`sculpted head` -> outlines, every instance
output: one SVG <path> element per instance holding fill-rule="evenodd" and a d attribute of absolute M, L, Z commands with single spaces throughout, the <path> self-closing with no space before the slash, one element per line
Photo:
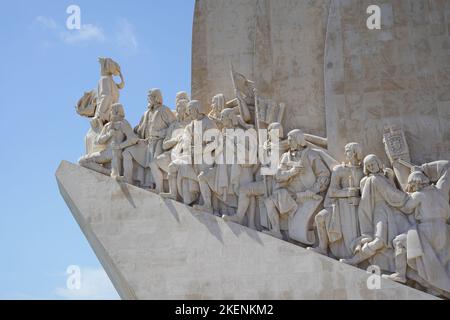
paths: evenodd
<path fill-rule="evenodd" d="M 183 91 L 181 91 L 176 94 L 176 106 L 180 100 L 187 100 L 189 103 L 190 99 L 190 98 L 187 92 Z"/>
<path fill-rule="evenodd" d="M 178 100 L 177 103 L 176 107 L 177 115 L 178 119 L 181 121 L 185 120 L 187 117 L 187 110 L 189 101 L 184 99 L 180 99 L 182 100 Z"/>
<path fill-rule="evenodd" d="M 189 102 L 188 107 L 188 114 L 192 120 L 198 120 L 202 119 L 204 115 L 200 101 L 196 100 L 193 100 Z"/>
<path fill-rule="evenodd" d="M 416 172 L 411 173 L 408 178 L 406 190 L 407 192 L 411 193 L 419 191 L 425 187 L 430 185 L 430 181 L 429 179 L 423 172 L 419 171 L 414 171 Z"/>
<path fill-rule="evenodd" d="M 121 79 L 121 83 L 115 85 L 120 89 L 123 89 L 125 85 L 124 78 L 121 71 L 120 65 L 116 62 L 110 58 L 107 58 L 99 57 L 98 60 L 100 64 L 101 70 L 101 75 L 104 76 L 119 76 Z"/>
<path fill-rule="evenodd" d="M 119 103 L 118 103 L 111 105 L 111 122 L 115 122 L 123 120 L 125 118 L 125 114 L 123 105 Z"/>
<path fill-rule="evenodd" d="M 362 148 L 360 144 L 358 143 L 353 142 L 348 144 L 347 144 L 344 149 L 346 160 L 350 162 L 356 161 L 358 164 L 361 163 L 363 157 L 362 152 Z"/>
<path fill-rule="evenodd" d="M 304 132 L 299 129 L 291 130 L 288 134 L 288 142 L 291 150 L 298 150 L 303 148 L 307 146 L 304 136 Z"/>
<path fill-rule="evenodd" d="M 222 112 L 223 109 L 224 111 L 225 105 L 225 98 L 223 94 L 217 94 L 219 95 L 215 95 L 212 100 L 212 104 L 211 106 L 212 110 L 218 113 Z"/>
<path fill-rule="evenodd" d="M 100 57 L 98 59 L 101 67 L 101 71 L 102 75 L 109 75 L 118 76 L 121 74 L 121 70 L 119 64 L 110 58 L 106 58 Z"/>
<path fill-rule="evenodd" d="M 372 154 L 367 156 L 364 159 L 364 174 L 368 175 L 383 172 L 383 164 L 379 158 L 375 155 Z"/>
<path fill-rule="evenodd" d="M 238 124 L 237 118 L 234 110 L 228 108 L 222 111 L 220 116 L 222 123 L 225 128 L 230 129 L 236 127 Z"/>
<path fill-rule="evenodd" d="M 160 89 L 150 89 L 148 95 L 148 101 L 149 107 L 151 107 L 164 104 L 163 103 L 163 100 L 162 93 Z"/>

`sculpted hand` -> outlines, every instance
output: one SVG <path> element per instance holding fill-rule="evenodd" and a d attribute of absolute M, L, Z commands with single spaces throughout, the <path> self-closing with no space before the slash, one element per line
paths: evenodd
<path fill-rule="evenodd" d="M 296 175 L 304 172 L 304 167 L 300 166 L 293 166 L 291 170 L 292 172 L 292 174 Z"/>

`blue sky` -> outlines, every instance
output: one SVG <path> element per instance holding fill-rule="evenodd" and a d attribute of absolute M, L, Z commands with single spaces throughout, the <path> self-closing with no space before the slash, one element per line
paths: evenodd
<path fill-rule="evenodd" d="M 99 66 L 97 60 L 99 56 L 111 57 L 121 65 L 127 86 L 121 92 L 121 101 L 125 106 L 128 120 L 135 125 L 145 110 L 147 90 L 156 86 L 162 89 L 166 104 L 173 108 L 176 92 L 182 90 L 190 91 L 191 47 L 194 0 L 108 1 L 104 0 L 44 1 L 2 1 L 0 16 L 0 92 L 0 166 L 3 170 L 0 188 L 0 299 L 25 299 L 118 298 L 96 257 L 58 192 L 54 174 L 61 160 L 77 161 L 84 151 L 83 138 L 89 127 L 88 120 L 75 115 L 74 105 L 84 92 L 95 88 L 99 77 Z M 82 290 L 74 293 L 66 288 L 66 268 L 71 265 L 79 265 L 82 271 Z M 70 31 L 66 29 L 67 6 L 77 4 L 81 8 L 82 30 Z"/>

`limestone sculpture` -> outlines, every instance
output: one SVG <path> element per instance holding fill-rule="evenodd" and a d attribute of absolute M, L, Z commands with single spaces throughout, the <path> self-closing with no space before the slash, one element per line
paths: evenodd
<path fill-rule="evenodd" d="M 215 122 L 206 116 L 207 112 L 197 100 L 191 100 L 188 105 L 188 117 L 193 120 L 187 125 L 179 142 L 181 145 L 178 156 L 173 160 L 169 166 L 169 182 L 170 192 L 166 194 L 164 192 L 161 196 L 176 200 L 180 196 L 185 204 L 191 204 L 196 201 L 200 192 L 198 184 L 198 175 L 207 169 L 211 167 L 211 165 L 201 163 L 196 163 L 195 159 L 203 159 L 203 150 L 207 145 L 203 143 L 203 135 L 205 131 L 210 130 L 217 129 Z M 200 141 L 200 147 L 195 147 L 195 141 Z"/>
<path fill-rule="evenodd" d="M 335 167 L 333 170 L 330 184 L 325 201 L 325 209 L 318 214 L 315 219 L 319 241 L 319 246 L 314 249 L 317 252 L 328 256 L 328 250 L 331 250 L 331 255 L 339 259 L 352 257 L 354 252 L 353 243 L 360 235 L 358 216 L 358 209 L 360 198 L 360 182 L 363 177 L 362 160 L 362 147 L 357 143 L 350 143 L 345 146 L 345 155 L 348 162 Z"/>
<path fill-rule="evenodd" d="M 364 160 L 364 172 L 366 176 L 361 181 L 361 199 L 358 210 L 359 222 L 361 235 L 357 245 L 355 250 L 356 254 L 351 259 L 342 259 L 343 262 L 355 265 L 357 265 L 368 259 L 371 259 L 371 264 L 380 266 L 381 270 L 393 270 L 393 239 L 404 230 L 408 228 L 408 221 L 400 221 L 395 217 L 403 218 L 400 214 L 396 215 L 394 210 L 404 205 L 406 201 L 406 194 L 400 190 L 397 189 L 393 181 L 393 171 L 385 169 L 380 159 L 374 155 L 368 155 Z"/>
<path fill-rule="evenodd" d="M 99 62 L 101 66 L 101 79 L 99 80 L 97 92 L 97 107 L 95 113 L 95 118 L 100 119 L 103 123 L 110 122 L 110 113 L 112 105 L 119 102 L 119 90 L 123 89 L 125 85 L 123 76 L 120 67 L 118 63 L 109 58 L 99 58 Z M 120 84 L 116 84 L 113 78 L 114 76 L 118 76 L 122 79 Z"/>
<path fill-rule="evenodd" d="M 322 195 L 326 190 L 329 184 L 330 172 L 326 165 L 321 158 L 319 154 L 307 147 L 302 130 L 292 130 L 288 135 L 289 147 L 289 151 L 283 155 L 279 169 L 276 175 L 277 186 L 276 186 L 272 196 L 268 197 L 265 202 L 271 226 L 269 233 L 278 238 L 282 238 L 280 219 L 288 219 L 289 227 L 288 226 L 289 237 L 305 244 L 313 244 L 309 237 L 309 223 L 314 214 L 322 203 L 323 199 Z M 297 220 L 301 220 L 301 225 L 299 229 L 295 228 Z"/>
<path fill-rule="evenodd" d="M 111 59 L 100 59 L 102 74 L 98 89 L 84 94 L 76 106 L 80 115 L 91 118 L 91 129 L 86 138 L 87 154 L 79 160 L 81 166 L 114 177 L 120 184 L 128 183 L 154 192 L 164 198 L 182 202 L 200 211 L 220 216 L 226 221 L 246 225 L 250 228 L 293 243 L 361 268 L 371 265 L 380 266 L 385 278 L 417 287 L 441 297 L 450 297 L 450 162 L 445 159 L 417 166 L 412 163 L 406 136 L 401 127 L 388 126 L 380 136 L 392 169 L 386 167 L 378 155 L 370 154 L 363 159 L 363 145 L 355 142 L 349 143 L 344 148 L 346 162 L 340 164 L 329 154 L 329 139 L 305 133 L 300 129 L 291 130 L 285 139 L 283 128 L 284 105 L 258 95 L 257 84 L 232 69 L 231 75 L 236 98 L 227 102 L 223 94 L 216 94 L 209 109 L 196 100 L 191 101 L 187 92 L 181 91 L 176 95 L 174 112 L 164 105 L 161 90 L 153 89 L 148 92 L 148 107 L 134 131 L 125 118 L 124 108 L 119 102 L 119 91 L 123 86 L 123 77 L 119 65 Z M 114 83 L 113 76 L 121 76 L 121 84 Z M 268 129 L 268 139 L 264 140 L 264 135 Z"/>
<path fill-rule="evenodd" d="M 160 89 L 151 89 L 148 94 L 148 109 L 144 114 L 139 124 L 134 130 L 140 139 L 139 143 L 125 150 L 123 155 L 125 180 L 129 183 L 133 184 L 135 180 L 139 181 L 141 187 L 153 188 L 153 180 L 148 173 L 151 162 L 163 152 L 162 144 L 168 129 L 172 123 L 176 120 L 175 116 L 169 108 L 163 105 L 163 98 Z M 134 165 L 136 162 L 138 166 L 137 169 L 138 173 L 135 177 L 134 172 Z"/>
<path fill-rule="evenodd" d="M 180 150 L 181 144 L 179 144 L 183 137 L 184 129 L 189 123 L 189 119 L 187 109 L 189 101 L 178 97 L 181 99 L 176 101 L 176 114 L 177 120 L 170 125 L 163 141 L 162 147 L 164 152 L 158 156 L 157 156 L 155 160 L 150 162 L 151 171 L 155 184 L 155 189 L 156 193 L 161 194 L 163 193 L 163 186 L 164 174 L 169 174 L 169 167 L 171 162 L 176 160 L 177 154 L 181 154 Z M 188 96 L 183 96 L 184 98 Z"/>
<path fill-rule="evenodd" d="M 430 180 L 421 170 L 411 173 L 408 179 L 408 187 L 410 194 L 406 202 L 402 207 L 403 212 L 414 215 L 415 225 L 405 233 L 396 237 L 393 242 L 395 249 L 395 268 L 396 272 L 386 278 L 403 283 L 407 282 L 407 276 L 436 292 L 450 298 L 450 275 L 449 271 L 450 263 L 450 235 L 448 222 L 450 221 L 450 207 L 447 194 L 448 182 L 435 185 L 430 185 Z"/>
<path fill-rule="evenodd" d="M 86 155 L 79 160 L 80 165 L 98 172 L 106 174 L 116 178 L 120 177 L 122 172 L 122 150 L 137 143 L 138 139 L 127 120 L 125 120 L 125 114 L 123 106 L 117 103 L 111 106 L 110 114 L 110 121 L 104 126 L 97 139 L 97 143 L 106 147 L 103 150 Z M 111 170 L 104 166 L 111 163 Z"/>
<path fill-rule="evenodd" d="M 231 137 L 229 131 L 237 127 L 239 123 L 234 110 L 230 109 L 226 109 L 221 112 L 220 120 L 222 128 L 219 141 L 220 141 L 215 150 L 215 166 L 206 169 L 198 176 L 199 180 L 200 189 L 204 204 L 199 206 L 193 207 L 205 211 L 214 212 L 213 204 L 213 196 L 223 204 L 222 210 L 231 211 L 235 212 L 240 186 L 253 181 L 254 167 L 253 163 L 245 163 L 239 164 L 237 163 L 227 164 L 225 160 L 229 154 L 234 158 L 237 151 L 245 149 L 245 145 L 241 145 L 237 143 L 234 134 L 232 130 Z M 227 144 L 230 137 L 231 144 Z"/>
<path fill-rule="evenodd" d="M 255 219 L 255 210 L 256 198 L 263 198 L 272 193 L 274 182 L 273 176 L 264 176 L 256 175 L 257 181 L 252 181 L 240 186 L 237 211 L 235 215 L 223 215 L 224 220 L 241 224 L 243 224 L 245 218 L 248 212 L 248 227 L 255 229 L 256 227 L 254 219 Z M 271 137 L 275 136 L 279 138 L 283 139 L 283 129 L 281 123 L 272 123 L 268 129 L 268 140 L 265 142 L 263 147 L 266 159 L 270 159 L 272 151 L 277 150 L 277 152 L 280 157 L 288 150 L 289 146 L 287 140 L 282 140 L 278 139 L 272 142 Z M 276 134 L 272 133 L 276 130 Z"/>

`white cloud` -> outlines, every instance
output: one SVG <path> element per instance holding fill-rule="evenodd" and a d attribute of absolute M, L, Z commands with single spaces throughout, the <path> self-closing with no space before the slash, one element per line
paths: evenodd
<path fill-rule="evenodd" d="M 66 44 L 73 45 L 81 43 L 90 42 L 106 43 L 114 45 L 127 50 L 132 53 L 137 53 L 139 50 L 139 44 L 137 34 L 134 25 L 126 19 L 119 20 L 117 27 L 117 32 L 107 35 L 101 27 L 93 24 L 82 24 L 80 30 L 68 30 L 65 25 L 60 24 L 50 17 L 39 16 L 34 20 L 41 28 L 47 31 L 58 40 Z M 45 47 L 50 47 L 52 42 L 47 39 L 43 42 Z"/>
<path fill-rule="evenodd" d="M 130 49 L 135 52 L 138 51 L 139 46 L 134 26 L 126 19 L 123 19 L 119 21 L 119 30 L 116 37 L 118 45 L 127 49 Z"/>
<path fill-rule="evenodd" d="M 80 30 L 69 30 L 61 32 L 60 36 L 63 41 L 69 44 L 80 42 L 89 41 L 97 41 L 101 42 L 105 41 L 106 37 L 103 33 L 102 29 L 97 26 L 90 24 L 85 24 L 87 25 L 82 25 Z"/>
<path fill-rule="evenodd" d="M 47 17 L 41 16 L 36 17 L 36 21 L 40 26 L 46 30 L 48 30 L 61 41 L 67 44 L 74 44 L 84 42 L 93 41 L 102 42 L 106 40 L 106 37 L 103 32 L 101 28 L 97 26 L 92 24 L 88 24 L 82 25 L 79 30 L 69 30 L 63 26 L 57 23 L 54 19 Z"/>
<path fill-rule="evenodd" d="M 55 294 L 63 299 L 76 300 L 115 300 L 120 299 L 116 291 L 106 273 L 102 268 L 97 269 L 87 268 L 81 268 L 81 286 L 80 290 L 71 290 L 66 287 L 59 287 L 55 289 Z"/>
<path fill-rule="evenodd" d="M 38 16 L 36 19 L 36 23 L 37 22 L 45 28 L 48 29 L 52 30 L 56 30 L 58 29 L 58 25 L 57 24 L 53 19 L 46 17 L 42 16 Z"/>

